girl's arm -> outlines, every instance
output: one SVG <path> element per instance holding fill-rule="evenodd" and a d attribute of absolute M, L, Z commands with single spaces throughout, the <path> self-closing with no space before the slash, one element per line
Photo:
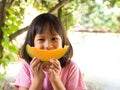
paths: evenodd
<path fill-rule="evenodd" d="M 53 85 L 54 90 L 66 90 L 65 86 L 63 84 L 60 78 L 59 77 L 57 78 L 55 79 L 57 80 L 51 81 L 52 87 Z"/>
<path fill-rule="evenodd" d="M 31 85 L 29 90 L 42 90 L 42 87 L 43 79 L 34 78 Z"/>
<path fill-rule="evenodd" d="M 19 87 L 19 90 L 30 90 L 27 88 L 23 87 Z"/>
<path fill-rule="evenodd" d="M 43 82 L 44 77 L 45 77 L 42 69 L 43 63 L 39 60 L 37 58 L 33 58 L 33 59 L 30 64 L 30 66 L 27 62 L 23 62 L 22 67 L 21 65 L 20 71 L 18 75 L 18 77 L 14 85 L 18 88 L 20 89 L 18 90 L 41 90 Z M 32 82 L 31 81 L 31 77 L 33 77 Z M 34 77 L 30 75 L 32 75 L 33 73 Z"/>
<path fill-rule="evenodd" d="M 34 78 L 31 85 L 29 89 L 24 87 L 19 87 L 19 90 L 42 90 L 42 88 L 40 84 L 41 83 L 43 82 L 41 81 L 39 81 Z"/>
<path fill-rule="evenodd" d="M 43 81 L 45 76 L 42 69 L 43 63 L 39 60 L 37 58 L 33 58 L 33 59 L 30 64 L 30 67 L 34 76 L 34 77 L 30 86 L 29 90 L 42 90 Z"/>
<path fill-rule="evenodd" d="M 59 76 L 61 70 L 61 66 L 59 61 L 57 60 L 51 60 L 49 61 L 53 64 L 52 65 L 49 70 L 50 74 L 50 75 L 49 79 L 51 83 L 54 90 L 66 90 L 65 87 L 62 82 Z"/>

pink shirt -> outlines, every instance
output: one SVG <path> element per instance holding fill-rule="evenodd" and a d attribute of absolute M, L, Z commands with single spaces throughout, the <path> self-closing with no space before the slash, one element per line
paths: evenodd
<path fill-rule="evenodd" d="M 60 77 L 66 89 L 67 90 L 87 90 L 85 84 L 83 80 L 82 75 L 79 68 L 75 63 L 71 62 L 66 66 L 67 67 L 62 68 L 60 75 Z M 18 74 L 17 81 L 16 79 L 15 86 L 19 88 L 19 86 L 20 86 L 24 87 L 29 88 L 33 79 L 33 75 L 30 69 L 29 65 L 25 60 L 22 64 L 22 65 Z M 43 83 L 43 89 L 41 90 L 53 90 L 53 89 L 48 79 L 49 75 L 47 72 L 45 74 L 46 76 Z"/>

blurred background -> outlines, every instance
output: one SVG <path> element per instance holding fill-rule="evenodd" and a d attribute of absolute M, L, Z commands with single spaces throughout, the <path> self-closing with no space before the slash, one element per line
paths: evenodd
<path fill-rule="evenodd" d="M 77 63 L 80 69 L 83 74 L 83 77 L 89 90 L 120 90 L 120 69 L 119 71 L 120 65 L 120 54 L 119 56 L 120 50 L 120 1 L 118 0 L 0 0 L 0 90 L 17 90 L 13 85 L 18 73 L 22 60 L 18 55 L 18 51 L 24 41 L 27 30 L 30 24 L 34 17 L 35 17 L 39 14 L 48 12 L 53 14 L 59 17 L 63 23 L 66 30 L 67 30 L 68 36 L 71 42 L 74 49 L 74 55 L 72 59 L 73 61 Z"/>

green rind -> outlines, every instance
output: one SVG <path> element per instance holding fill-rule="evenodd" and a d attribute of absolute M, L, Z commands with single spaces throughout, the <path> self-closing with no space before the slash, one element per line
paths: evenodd
<path fill-rule="evenodd" d="M 30 52 L 29 50 L 30 46 L 28 43 L 26 46 L 26 50 L 29 56 L 32 58 L 34 57 Z"/>

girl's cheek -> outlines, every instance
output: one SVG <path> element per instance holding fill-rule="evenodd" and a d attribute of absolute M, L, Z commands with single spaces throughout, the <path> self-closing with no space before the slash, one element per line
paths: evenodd
<path fill-rule="evenodd" d="M 35 44 L 35 47 L 41 49 L 43 49 L 44 46 L 41 44 Z"/>

